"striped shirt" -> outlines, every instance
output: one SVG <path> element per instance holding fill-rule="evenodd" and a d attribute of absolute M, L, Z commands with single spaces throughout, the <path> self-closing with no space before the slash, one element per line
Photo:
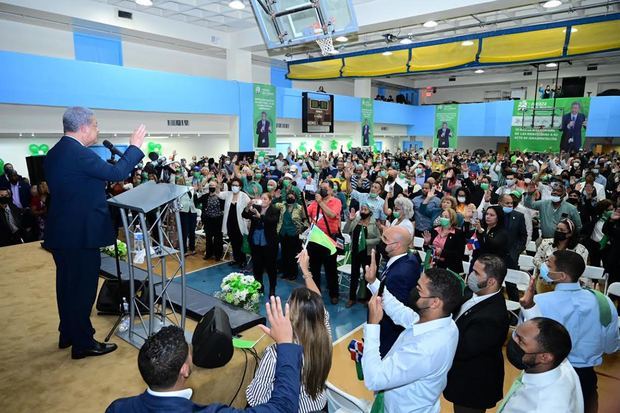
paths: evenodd
<path fill-rule="evenodd" d="M 276 343 L 266 348 L 262 358 L 252 381 L 246 390 L 247 403 L 251 406 L 256 406 L 268 402 L 271 397 L 274 385 L 277 356 Z M 311 398 L 306 391 L 302 380 L 299 401 L 299 413 L 306 413 L 320 411 L 324 408 L 327 402 L 327 397 L 325 388 L 315 399 Z M 325 310 L 325 324 L 331 340 L 331 327 L 329 321 L 329 313 Z"/>

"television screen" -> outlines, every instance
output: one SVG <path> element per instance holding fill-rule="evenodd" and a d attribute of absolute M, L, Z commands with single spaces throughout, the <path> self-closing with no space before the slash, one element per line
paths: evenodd
<path fill-rule="evenodd" d="M 303 92 L 302 95 L 302 133 L 334 133 L 334 99 L 333 95 L 323 93 Z"/>

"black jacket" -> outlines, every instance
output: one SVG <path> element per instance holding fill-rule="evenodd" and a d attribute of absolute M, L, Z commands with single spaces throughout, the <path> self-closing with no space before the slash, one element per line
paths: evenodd
<path fill-rule="evenodd" d="M 449 401 L 461 406 L 485 409 L 494 407 L 503 396 L 504 364 L 502 349 L 503 344 L 506 340 L 509 324 L 509 319 L 503 295 L 499 292 L 472 307 L 455 321 L 459 331 L 459 340 L 452 366 L 448 374 L 447 386 L 444 390 L 444 397 Z"/>
<path fill-rule="evenodd" d="M 519 256 L 525 249 L 527 242 L 527 232 L 524 215 L 520 212 L 514 210 L 510 213 L 505 215 L 504 222 L 507 238 L 508 236 L 510 262 L 507 262 L 508 268 L 518 269 L 518 262 Z"/>
<path fill-rule="evenodd" d="M 268 246 L 275 248 L 277 254 L 278 237 L 277 232 L 277 225 L 279 220 L 280 210 L 274 206 L 270 205 L 263 216 L 262 214 L 259 219 L 253 213 L 252 209 L 242 211 L 242 218 L 250 219 L 251 223 L 248 238 L 250 245 L 253 245 L 253 237 L 254 233 L 257 228 L 263 227 L 265 232 L 265 236 Z"/>
<path fill-rule="evenodd" d="M 439 268 L 449 269 L 457 273 L 463 273 L 463 260 L 466 241 L 463 231 L 455 228 L 455 232 L 448 235 L 440 255 L 441 260 L 436 260 L 436 266 Z M 431 231 L 431 244 L 438 234 L 437 230 L 433 229 Z"/>

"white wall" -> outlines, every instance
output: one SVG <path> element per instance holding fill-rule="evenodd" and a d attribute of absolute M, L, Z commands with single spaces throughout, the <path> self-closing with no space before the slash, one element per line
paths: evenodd
<path fill-rule="evenodd" d="M 354 84 L 352 79 L 339 79 L 337 80 L 328 80 L 306 81 L 299 81 L 295 80 L 291 83 L 293 88 L 311 91 L 316 91 L 322 85 L 327 93 L 354 96 Z"/>
<path fill-rule="evenodd" d="M 55 29 L 6 20 L 0 20 L 0 50 L 70 59 L 74 59 L 73 32 L 60 29 Z"/>

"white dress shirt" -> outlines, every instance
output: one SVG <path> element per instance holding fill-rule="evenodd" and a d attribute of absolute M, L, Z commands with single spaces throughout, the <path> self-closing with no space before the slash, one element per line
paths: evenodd
<path fill-rule="evenodd" d="M 405 327 L 388 353 L 381 359 L 379 351 L 380 324 L 366 324 L 364 328 L 364 351 L 362 361 L 365 386 L 372 391 L 384 390 L 384 406 L 387 413 L 393 412 L 440 413 L 440 396 L 447 383 L 447 375 L 452 363 L 458 341 L 458 329 L 450 316 L 418 324 L 420 318 L 418 314 L 400 302 L 385 289 L 383 293 L 383 306 L 385 313 L 391 317 L 395 324 Z M 367 287 L 375 294 L 379 288 L 380 282 L 376 280 Z"/>
<path fill-rule="evenodd" d="M 474 293 L 470 299 L 463 303 L 457 316 L 455 319 L 455 322 L 460 317 L 466 312 L 477 304 L 499 293 L 501 290 L 496 291 L 496 292 L 480 296 Z"/>
<path fill-rule="evenodd" d="M 582 392 L 578 376 L 566 358 L 558 367 L 549 371 L 536 374 L 524 373 L 521 379 L 522 383 L 512 394 L 508 393 L 506 403 L 497 412 L 504 413 L 549 413 L 553 412 L 572 413 L 583 413 L 584 409 Z"/>
<path fill-rule="evenodd" d="M 184 398 L 190 400 L 192 396 L 193 392 L 194 391 L 190 388 L 176 391 L 162 392 L 155 391 L 147 387 L 147 392 L 153 396 L 160 397 L 179 397 Z"/>

